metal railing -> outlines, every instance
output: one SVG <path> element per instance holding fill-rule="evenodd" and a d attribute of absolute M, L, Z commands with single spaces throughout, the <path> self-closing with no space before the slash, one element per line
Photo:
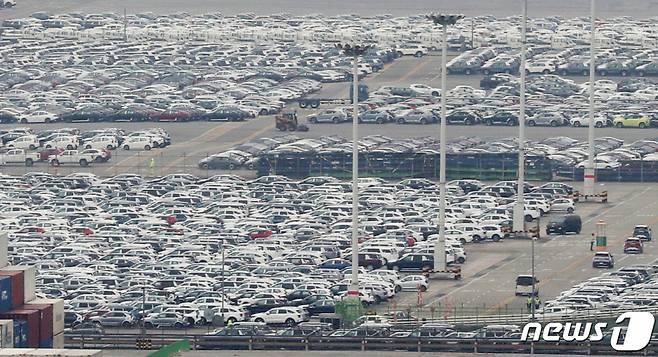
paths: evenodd
<path fill-rule="evenodd" d="M 291 337 L 269 336 L 232 336 L 186 335 L 176 334 L 172 335 L 149 335 L 153 350 L 185 339 L 189 340 L 192 349 L 203 350 L 276 350 L 331 351 L 345 350 L 356 351 L 390 351 L 435 352 L 496 353 L 554 354 L 611 355 L 619 356 L 621 353 L 613 349 L 608 341 L 592 342 L 588 341 L 578 342 L 523 342 L 516 339 L 505 338 L 493 339 L 408 338 L 370 337 Z M 140 335 L 127 334 L 83 335 L 66 333 L 65 338 L 65 348 L 97 348 L 134 349 L 136 340 Z M 654 340 L 639 355 L 658 355 L 658 341 Z"/>

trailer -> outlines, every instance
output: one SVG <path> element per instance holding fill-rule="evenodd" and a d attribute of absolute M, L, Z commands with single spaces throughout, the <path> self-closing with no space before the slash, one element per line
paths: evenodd
<path fill-rule="evenodd" d="M 298 103 L 300 108 L 317 108 L 321 105 L 347 105 L 352 103 L 352 85 L 348 86 L 349 98 L 326 98 L 319 96 L 310 97 L 298 99 Z M 363 101 L 369 98 L 368 86 L 365 84 L 359 84 L 358 89 L 358 98 L 359 102 Z"/>
<path fill-rule="evenodd" d="M 0 0 L 0 7 L 3 8 L 11 8 L 15 6 L 16 6 L 16 4 L 15 0 Z"/>

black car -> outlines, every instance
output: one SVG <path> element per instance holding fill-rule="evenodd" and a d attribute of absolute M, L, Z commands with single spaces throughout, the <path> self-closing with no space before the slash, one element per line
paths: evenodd
<path fill-rule="evenodd" d="M 260 313 L 265 312 L 273 308 L 287 305 L 289 303 L 285 300 L 281 299 L 267 298 L 259 299 L 254 302 L 246 307 L 246 310 L 252 315 L 256 313 Z"/>
<path fill-rule="evenodd" d="M 515 59 L 506 58 L 502 59 L 497 59 L 492 61 L 494 62 L 489 62 L 482 66 L 481 70 L 483 74 L 488 75 L 496 73 L 505 73 L 510 74 L 518 72 L 520 66 L 520 62 Z"/>
<path fill-rule="evenodd" d="M 597 74 L 602 75 L 600 76 L 617 75 L 626 76 L 632 72 L 633 68 L 628 61 L 616 60 L 612 60 L 614 61 L 607 62 L 597 66 L 596 68 Z"/>
<path fill-rule="evenodd" d="M 387 264 L 387 269 L 392 270 L 398 271 L 403 270 L 413 270 L 418 271 L 425 270 L 429 270 L 434 268 L 434 259 L 432 255 L 428 254 L 412 254 L 407 255 L 396 261 Z"/>
<path fill-rule="evenodd" d="M 223 107 L 225 108 L 220 108 L 208 113 L 203 115 L 202 119 L 210 121 L 242 121 L 248 118 L 252 117 L 252 114 L 246 111 L 236 107 Z"/>
<path fill-rule="evenodd" d="M 505 76 L 497 75 L 492 75 L 490 76 L 486 76 L 482 79 L 480 81 L 480 87 L 483 89 L 493 89 L 501 85 L 505 84 L 510 83 L 511 78 Z"/>
<path fill-rule="evenodd" d="M 487 116 L 483 118 L 483 122 L 487 125 L 491 126 L 492 125 L 502 125 L 515 126 L 519 123 L 517 115 L 511 112 L 505 111 L 500 111 L 493 114 L 494 115 Z"/>
<path fill-rule="evenodd" d="M 307 310 L 311 315 L 315 315 L 323 313 L 335 313 L 335 301 L 331 299 L 325 299 L 323 300 L 319 300 L 312 303 L 308 305 Z"/>
<path fill-rule="evenodd" d="M 653 62 L 642 65 L 635 68 L 635 73 L 640 76 L 653 76 L 658 75 L 658 61 L 653 61 Z"/>
<path fill-rule="evenodd" d="M 478 72 L 482 66 L 483 62 L 480 58 L 469 58 L 468 60 L 464 60 L 458 61 L 451 63 L 447 66 L 447 74 L 464 74 L 469 75 Z"/>
<path fill-rule="evenodd" d="M 546 234 L 556 233 L 565 235 L 563 234 L 571 233 L 580 234 L 582 227 L 582 222 L 580 216 L 576 215 L 565 215 L 551 218 L 547 225 L 546 230 Z"/>
<path fill-rule="evenodd" d="M 461 124 L 470 125 L 477 124 L 482 120 L 476 113 L 469 111 L 462 110 L 458 110 L 453 112 L 446 116 L 446 124 Z"/>
<path fill-rule="evenodd" d="M 638 225 L 634 227 L 634 228 L 632 236 L 635 237 L 641 238 L 642 240 L 651 241 L 652 239 L 652 233 L 651 229 L 647 226 L 643 225 Z"/>
<path fill-rule="evenodd" d="M 567 75 L 573 75 L 577 74 L 584 75 L 589 75 L 589 65 L 583 61 L 579 60 L 580 61 L 571 61 L 563 65 L 558 68 L 558 73 L 564 76 Z"/>

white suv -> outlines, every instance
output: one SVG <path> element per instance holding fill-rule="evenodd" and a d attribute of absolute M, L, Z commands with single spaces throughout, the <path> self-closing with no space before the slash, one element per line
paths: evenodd
<path fill-rule="evenodd" d="M 150 136 L 135 136 L 129 137 L 122 143 L 122 148 L 125 150 L 129 150 L 133 149 L 140 150 L 150 150 L 154 147 L 157 147 L 157 144 L 154 139 Z"/>
<path fill-rule="evenodd" d="M 421 57 L 427 54 L 427 50 L 424 46 L 418 45 L 404 45 L 397 48 L 395 49 L 399 57 L 406 55 L 409 56 Z"/>
<path fill-rule="evenodd" d="M 278 308 L 273 308 L 263 313 L 259 313 L 252 315 L 251 320 L 255 322 L 263 322 L 269 324 L 285 324 L 291 326 L 298 323 L 304 321 L 303 314 L 300 309 L 295 308 L 291 307 L 276 307 Z"/>

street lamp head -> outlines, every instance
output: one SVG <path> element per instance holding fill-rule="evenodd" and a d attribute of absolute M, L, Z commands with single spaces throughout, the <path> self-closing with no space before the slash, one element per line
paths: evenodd
<path fill-rule="evenodd" d="M 426 16 L 426 17 L 437 25 L 447 26 L 450 25 L 455 25 L 457 21 L 458 21 L 464 18 L 464 15 L 460 14 L 430 14 Z"/>
<path fill-rule="evenodd" d="M 356 44 L 344 43 L 336 44 L 336 47 L 347 55 L 352 56 L 360 56 L 375 46 L 368 44 Z"/>

